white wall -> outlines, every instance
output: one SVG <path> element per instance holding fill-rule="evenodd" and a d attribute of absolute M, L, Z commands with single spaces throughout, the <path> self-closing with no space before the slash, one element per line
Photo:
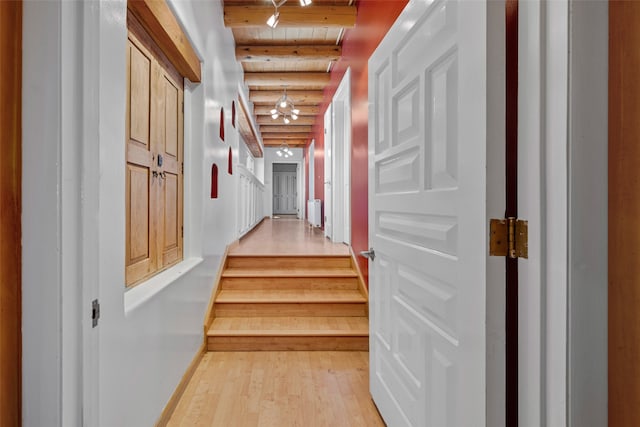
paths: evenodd
<path fill-rule="evenodd" d="M 304 176 L 301 174 L 303 162 L 303 148 L 290 148 L 294 155 L 285 159 L 276 155 L 277 148 L 270 147 L 266 147 L 264 151 L 264 172 L 265 194 L 265 215 L 272 216 L 273 212 L 273 163 L 294 163 L 299 165 L 299 171 L 297 179 L 298 189 L 298 204 L 297 208 L 299 209 L 298 215 L 304 215 Z"/>
<path fill-rule="evenodd" d="M 126 292 L 124 286 L 125 75 L 126 1 L 96 2 L 25 2 L 24 22 L 23 149 L 23 308 L 24 426 L 100 425 L 105 426 L 150 426 L 156 421 L 202 341 L 202 325 L 213 282 L 225 246 L 236 238 L 236 178 L 226 173 L 229 146 L 237 163 L 239 136 L 231 125 L 231 101 L 236 98 L 243 71 L 235 61 L 232 33 L 223 27 L 222 1 L 196 2 L 174 1 L 169 2 L 203 62 L 201 84 L 185 84 L 185 262 Z M 209 199 L 210 168 L 214 161 L 219 167 L 219 199 Z M 101 307 L 101 323 L 95 330 L 90 328 L 90 300 L 99 296 Z M 226 115 L 225 142 L 218 141 L 219 109 L 223 105 Z"/>

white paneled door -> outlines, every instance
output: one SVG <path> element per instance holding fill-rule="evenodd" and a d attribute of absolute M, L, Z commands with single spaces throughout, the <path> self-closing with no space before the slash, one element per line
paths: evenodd
<path fill-rule="evenodd" d="M 273 172 L 273 214 L 297 214 L 297 201 L 296 172 Z"/>
<path fill-rule="evenodd" d="M 370 367 L 371 394 L 388 426 L 481 427 L 486 425 L 487 384 L 486 380 L 487 358 L 486 309 L 488 248 L 487 187 L 486 160 L 491 154 L 487 142 L 489 108 L 487 101 L 489 67 L 487 61 L 487 3 L 483 1 L 441 1 L 411 0 L 369 61 L 369 238 L 376 257 L 369 261 L 370 281 Z"/>

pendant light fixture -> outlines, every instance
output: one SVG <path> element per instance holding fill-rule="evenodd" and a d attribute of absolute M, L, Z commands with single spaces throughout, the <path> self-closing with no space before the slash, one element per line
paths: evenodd
<path fill-rule="evenodd" d="M 272 28 L 276 28 L 279 22 L 279 8 L 287 2 L 287 0 L 281 0 L 277 1 L 275 0 L 271 0 L 275 10 L 273 14 L 270 16 L 266 22 L 268 26 Z M 300 0 L 300 5 L 303 7 L 310 5 L 312 2 L 312 0 Z"/>
<path fill-rule="evenodd" d="M 289 157 L 293 156 L 293 153 L 285 142 L 283 142 L 276 152 L 276 154 L 280 157 L 288 158 Z"/>
<path fill-rule="evenodd" d="M 289 124 L 293 120 L 297 120 L 300 113 L 300 110 L 296 108 L 292 100 L 288 97 L 285 86 L 283 94 L 278 100 L 275 104 L 273 109 L 270 110 L 271 117 L 275 120 L 282 116 L 284 124 Z"/>

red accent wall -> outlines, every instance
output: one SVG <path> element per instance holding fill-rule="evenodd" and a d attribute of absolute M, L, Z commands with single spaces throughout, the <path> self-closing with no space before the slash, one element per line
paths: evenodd
<path fill-rule="evenodd" d="M 351 170 L 352 230 L 351 243 L 355 254 L 368 248 L 368 65 L 369 58 L 407 3 L 407 0 L 360 0 L 355 3 L 358 9 L 355 27 L 345 32 L 342 48 L 342 57 L 334 66 L 331 73 L 331 81 L 324 92 L 324 101 L 313 129 L 313 137 L 315 141 L 315 167 L 315 197 L 324 200 L 324 113 L 348 67 L 351 67 L 352 121 L 352 159 Z M 368 264 L 366 259 L 359 257 L 358 262 L 368 284 Z"/>

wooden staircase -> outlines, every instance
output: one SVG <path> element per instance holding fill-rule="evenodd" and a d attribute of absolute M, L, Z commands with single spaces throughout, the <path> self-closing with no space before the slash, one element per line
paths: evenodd
<path fill-rule="evenodd" d="M 214 300 L 211 321 L 207 331 L 207 350 L 212 351 L 348 350 L 368 351 L 368 321 L 367 296 L 349 255 L 306 255 L 302 256 L 238 255 L 228 255 L 221 275 L 217 294 Z"/>

